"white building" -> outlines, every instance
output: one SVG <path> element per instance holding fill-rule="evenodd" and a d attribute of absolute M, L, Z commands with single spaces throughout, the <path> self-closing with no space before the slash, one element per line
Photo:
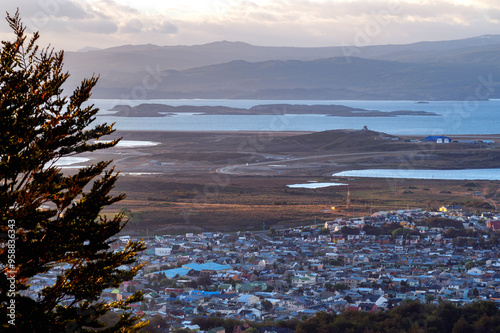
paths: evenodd
<path fill-rule="evenodd" d="M 155 248 L 155 255 L 158 256 L 167 256 L 171 254 L 172 248 L 171 248 L 165 247 L 167 248 Z"/>

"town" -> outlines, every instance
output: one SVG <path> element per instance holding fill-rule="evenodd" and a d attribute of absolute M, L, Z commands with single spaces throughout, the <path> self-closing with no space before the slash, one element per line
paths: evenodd
<path fill-rule="evenodd" d="M 138 275 L 132 280 L 104 291 L 100 300 L 107 302 L 125 299 L 136 291 L 143 290 L 145 301 L 131 305 L 134 312 L 171 328 L 199 330 L 200 326 L 192 323 L 193 318 L 214 317 L 255 322 L 270 321 L 277 322 L 297 318 L 304 319 L 320 311 L 340 313 L 347 311 L 385 311 L 407 300 L 418 300 L 423 303 L 447 301 L 457 304 L 465 304 L 479 300 L 491 300 L 500 304 L 500 215 L 486 212 L 464 212 L 459 206 L 443 206 L 436 213 L 417 209 L 375 213 L 368 217 L 328 221 L 324 224 L 276 230 L 272 228 L 261 232 L 241 232 L 226 234 L 214 232 L 195 234 L 155 236 L 145 240 L 148 248 L 140 255 L 139 262 L 144 264 Z M 27 292 L 34 296 L 43 287 L 52 285 L 65 266 L 57 266 L 45 274 L 38 275 Z M 111 243 L 114 250 L 123 249 L 130 237 L 122 236 Z"/>

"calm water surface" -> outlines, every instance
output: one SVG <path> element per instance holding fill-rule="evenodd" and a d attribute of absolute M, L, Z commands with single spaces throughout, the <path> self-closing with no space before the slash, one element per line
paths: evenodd
<path fill-rule="evenodd" d="M 453 180 L 500 180 L 500 169 L 472 169 L 450 170 L 421 170 L 399 169 L 366 169 L 364 170 L 355 170 L 345 171 L 333 174 L 332 176 L 355 177 L 384 178 L 424 179 Z"/>
<path fill-rule="evenodd" d="M 500 100 L 482 101 L 445 101 L 422 103 L 418 103 L 414 101 L 354 101 L 332 100 L 325 101 L 295 100 L 208 100 L 204 99 L 186 100 L 181 99 L 171 100 L 126 100 L 96 99 L 90 101 L 103 111 L 95 122 L 102 123 L 111 123 L 116 122 L 115 128 L 119 130 L 163 131 L 320 131 L 338 129 L 360 129 L 365 125 L 372 130 L 398 135 L 433 135 L 444 134 L 448 135 L 469 134 L 496 134 L 500 132 Z M 143 103 L 156 103 L 176 106 L 185 105 L 197 105 L 224 106 L 246 108 L 261 104 L 290 104 L 323 105 L 334 104 L 386 112 L 402 110 L 435 112 L 438 116 L 361 117 L 336 117 L 321 115 L 216 115 L 182 114 L 162 118 L 154 117 L 115 117 L 106 111 L 118 104 L 137 105 Z"/>

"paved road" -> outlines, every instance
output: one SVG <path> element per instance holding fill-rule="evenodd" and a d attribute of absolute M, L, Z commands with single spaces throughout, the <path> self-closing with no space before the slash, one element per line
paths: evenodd
<path fill-rule="evenodd" d="M 253 167 L 258 166 L 268 166 L 273 164 L 287 162 L 285 163 L 300 161 L 304 161 L 327 158 L 358 157 L 380 157 L 390 155 L 395 155 L 408 156 L 415 155 L 415 153 L 430 152 L 435 152 L 435 150 L 413 150 L 409 151 L 402 151 L 380 152 L 372 152 L 350 153 L 319 155 L 304 157 L 299 157 L 291 158 L 283 160 L 275 161 L 276 160 L 271 161 L 261 162 L 249 164 L 242 164 L 227 166 L 216 169 L 218 173 L 234 175 L 241 175 L 250 174 L 253 172 L 245 172 L 245 168 Z"/>

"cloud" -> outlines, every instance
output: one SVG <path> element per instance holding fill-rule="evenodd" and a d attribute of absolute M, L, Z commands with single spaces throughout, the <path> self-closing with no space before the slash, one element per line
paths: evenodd
<path fill-rule="evenodd" d="M 218 10 L 205 13 L 204 17 L 199 17 L 199 21 L 230 25 L 244 24 L 251 22 L 258 24 L 288 24 L 297 23 L 312 27 L 324 23 L 354 25 L 362 24 L 382 12 L 391 17 L 394 21 L 399 23 L 420 21 L 425 22 L 445 22 L 455 25 L 467 25 L 472 21 L 484 20 L 490 17 L 496 18 L 496 13 L 500 8 L 500 3 L 494 0 L 464 1 L 457 2 L 449 0 L 433 1 L 389 1 L 357 0 L 353 1 L 341 0 L 336 1 L 314 0 L 305 1 L 301 0 L 251 1 L 215 1 L 218 5 L 213 7 Z"/>
<path fill-rule="evenodd" d="M 84 2 L 79 2 L 71 0 L 39 0 L 35 1 L 29 0 L 18 0 L 16 5 L 19 9 L 20 14 L 23 21 L 30 31 L 44 31 L 42 30 L 57 31 L 63 35 L 66 31 L 74 31 L 80 29 L 85 29 L 81 31 L 93 33 L 112 33 L 117 31 L 115 22 L 113 23 L 114 18 L 104 14 L 99 8 L 99 6 L 94 6 Z M 6 10 L 13 14 L 17 8 L 9 8 Z"/>
<path fill-rule="evenodd" d="M 64 17 L 72 19 L 81 19 L 90 18 L 91 14 L 87 13 L 81 5 L 76 2 L 66 1 L 60 1 L 60 5 L 58 9 L 55 13 L 54 16 L 59 17 Z"/>
<path fill-rule="evenodd" d="M 71 25 L 71 29 L 78 32 L 85 31 L 86 33 L 97 34 L 112 34 L 117 32 L 118 28 L 117 24 L 109 20 L 97 19 L 88 20 L 78 21 Z"/>
<path fill-rule="evenodd" d="M 143 26 L 144 26 L 140 19 L 134 19 L 122 24 L 120 27 L 119 32 L 127 34 L 132 33 L 139 33 L 143 31 Z"/>
<path fill-rule="evenodd" d="M 80 19 L 90 16 L 82 5 L 76 1 L 68 0 L 16 0 L 15 2 L 5 4 L 5 10 L 12 14 L 19 8 L 21 16 L 26 18 L 41 17 L 43 16 L 48 18 L 57 17 L 62 17 Z"/>
<path fill-rule="evenodd" d="M 360 33 L 369 34 L 369 44 L 406 43 L 427 40 L 452 39 L 484 34 L 493 34 L 500 31 L 500 0 L 395 0 L 272 0 L 177 0 L 161 2 L 150 0 L 133 1 L 117 0 L 18 0 L 6 4 L 4 9 L 12 13 L 19 7 L 24 22 L 33 30 L 39 30 L 53 45 L 63 48 L 79 49 L 84 45 L 106 47 L 124 44 L 199 44 L 222 40 L 237 40 L 259 45 L 324 46 L 330 45 L 353 44 Z M 0 37 L 4 38 L 3 31 L 11 31 L 6 24 L 0 25 Z"/>
<path fill-rule="evenodd" d="M 359 0 L 353 1 L 287 0 L 265 1 L 234 1 L 219 2 L 218 10 L 190 22 L 178 22 L 184 33 L 194 28 L 198 28 L 204 36 L 211 32 L 216 37 L 211 40 L 240 40 L 267 45 L 300 45 L 304 46 L 323 45 L 339 45 L 339 43 L 351 43 L 360 32 L 369 31 L 371 45 L 379 43 L 398 43 L 413 42 L 424 39 L 429 40 L 458 38 L 457 33 L 468 32 L 467 37 L 487 33 L 486 28 L 492 33 L 491 24 L 498 24 L 500 3 L 486 0 L 479 1 L 459 2 L 449 0 L 435 1 L 387 1 Z M 414 29 L 415 25 L 421 25 L 421 33 Z"/>
<path fill-rule="evenodd" d="M 152 29 L 152 30 L 156 32 L 170 34 L 174 34 L 178 32 L 179 30 L 178 26 L 168 21 L 162 21 L 159 26 Z"/>

